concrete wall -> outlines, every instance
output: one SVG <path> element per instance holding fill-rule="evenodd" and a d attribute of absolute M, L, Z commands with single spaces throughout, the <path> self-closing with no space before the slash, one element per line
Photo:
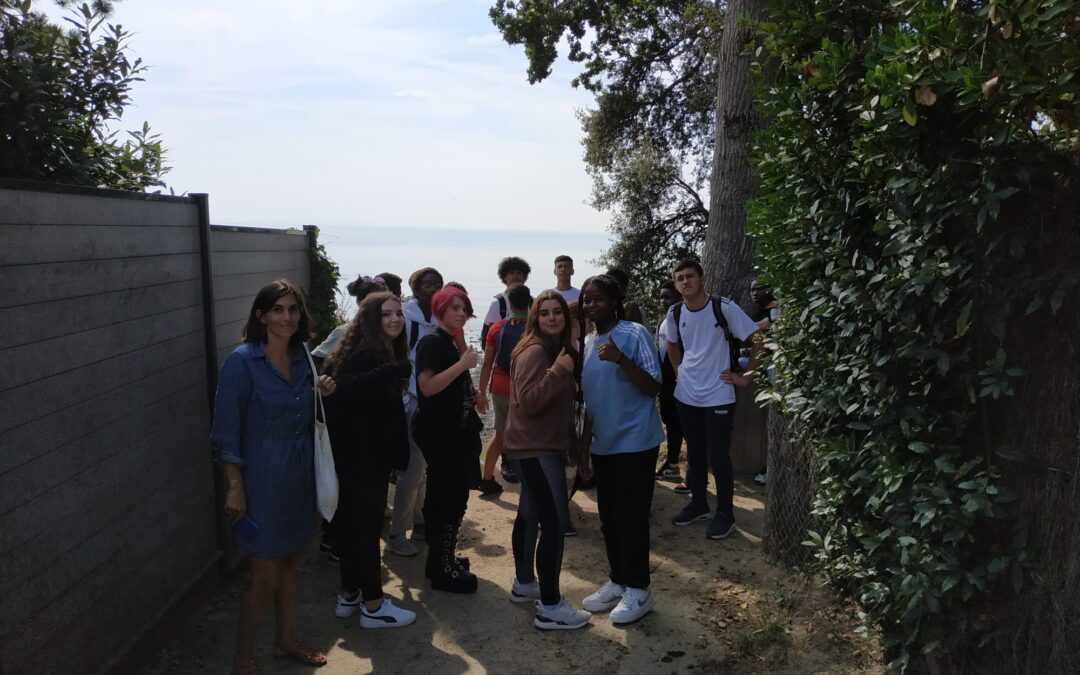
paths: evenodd
<path fill-rule="evenodd" d="M 308 287 L 307 234 L 220 228 L 210 231 L 205 203 L 196 198 L 168 198 L 80 188 L 53 187 L 0 180 L 0 674 L 94 672 L 105 667 L 217 560 L 221 543 L 214 475 L 208 446 L 211 389 L 217 362 L 239 341 L 240 327 L 255 291 L 269 280 L 285 276 Z"/>
<path fill-rule="evenodd" d="M 274 229 L 235 227 L 213 225 L 211 229 L 211 240 L 216 334 L 217 362 L 219 366 L 238 344 L 255 294 L 263 285 L 280 278 L 286 278 L 307 290 L 310 284 L 309 243 L 308 233 L 301 229 L 279 230 Z"/>

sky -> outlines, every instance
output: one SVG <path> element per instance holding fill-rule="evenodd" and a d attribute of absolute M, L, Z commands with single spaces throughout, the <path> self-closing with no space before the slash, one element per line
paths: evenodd
<path fill-rule="evenodd" d="M 587 205 L 591 187 L 582 162 L 581 132 L 574 110 L 589 106 L 592 96 L 569 86 L 577 68 L 563 59 L 547 82 L 529 85 L 523 48 L 505 44 L 487 16 L 488 0 L 125 0 L 117 3 L 111 20 L 132 32 L 131 51 L 151 67 L 136 87 L 122 126 L 137 129 L 145 119 L 163 138 L 173 170 L 165 179 L 175 192 L 209 192 L 213 222 L 234 225 L 283 226 L 314 224 L 326 230 L 358 226 L 533 230 L 604 235 L 608 217 Z M 35 0 L 35 7 L 57 18 L 63 12 L 45 0 Z"/>

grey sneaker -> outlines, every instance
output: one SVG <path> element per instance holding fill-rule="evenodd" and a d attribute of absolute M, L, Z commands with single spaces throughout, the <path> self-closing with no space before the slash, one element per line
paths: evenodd
<path fill-rule="evenodd" d="M 675 526 L 685 526 L 700 521 L 709 519 L 712 514 L 707 504 L 698 504 L 691 500 L 672 521 Z"/>
<path fill-rule="evenodd" d="M 536 607 L 537 611 L 533 623 L 537 628 L 545 630 L 569 630 L 581 628 L 588 624 L 592 616 L 590 612 L 576 609 L 569 604 L 563 597 L 558 604 L 551 606 L 537 602 Z"/>
<path fill-rule="evenodd" d="M 709 539 L 717 540 L 725 538 L 735 531 L 735 523 L 734 518 L 730 515 L 717 513 L 710 523 L 707 530 L 706 537 Z"/>
<path fill-rule="evenodd" d="M 528 583 L 523 583 L 519 582 L 516 575 L 512 580 L 510 595 L 510 600 L 515 603 L 523 603 L 540 599 L 540 587 L 536 579 Z"/>
<path fill-rule="evenodd" d="M 387 548 L 393 553 L 399 556 L 407 557 L 416 555 L 420 552 L 415 545 L 407 538 L 403 535 L 394 535 L 389 538 Z"/>

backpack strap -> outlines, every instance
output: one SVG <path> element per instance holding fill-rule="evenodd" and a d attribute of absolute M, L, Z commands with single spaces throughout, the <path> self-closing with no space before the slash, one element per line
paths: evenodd
<path fill-rule="evenodd" d="M 672 310 L 675 328 L 675 341 L 679 347 L 681 356 L 685 356 L 685 351 L 681 335 L 680 324 L 681 314 L 684 303 L 681 301 L 674 305 Z"/>
<path fill-rule="evenodd" d="M 734 372 L 740 372 L 738 359 L 737 346 L 741 345 L 741 341 L 736 341 L 731 331 L 727 320 L 722 310 L 722 303 L 731 301 L 724 298 L 713 296 L 711 300 L 714 316 L 716 320 L 716 327 L 721 328 L 728 345 L 730 361 L 730 369 Z"/>
<path fill-rule="evenodd" d="M 419 337 L 419 323 L 416 321 L 410 321 L 410 325 L 409 348 L 410 352 L 414 348 L 418 341 Z"/>
<path fill-rule="evenodd" d="M 507 300 L 504 294 L 499 294 L 497 297 L 496 295 L 499 306 L 499 310 L 500 318 L 506 319 L 508 315 L 508 307 Z"/>

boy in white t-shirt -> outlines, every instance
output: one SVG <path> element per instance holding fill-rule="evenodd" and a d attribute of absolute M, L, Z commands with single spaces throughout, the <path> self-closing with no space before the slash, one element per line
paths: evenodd
<path fill-rule="evenodd" d="M 573 259 L 567 255 L 558 255 L 554 261 L 554 272 L 557 282 L 556 286 L 552 289 L 560 294 L 569 303 L 579 300 L 580 294 L 580 290 L 571 285 L 571 280 L 574 273 L 574 266 Z"/>
<path fill-rule="evenodd" d="M 733 470 L 729 453 L 736 398 L 734 386 L 749 386 L 758 365 L 761 348 L 759 341 L 755 341 L 751 360 L 742 374 L 734 367 L 738 354 L 732 354 L 729 335 L 744 342 L 759 330 L 758 325 L 735 303 L 725 298 L 713 298 L 704 291 L 702 267 L 695 261 L 684 261 L 675 268 L 672 277 L 683 300 L 668 311 L 663 327 L 668 344 L 668 353 L 677 375 L 675 394 L 687 448 L 691 502 L 672 520 L 675 525 L 683 526 L 701 520 L 712 519 L 706 535 L 711 539 L 722 539 L 734 531 L 733 494 Z M 710 513 L 707 497 L 708 469 L 711 465 L 716 483 L 718 504 L 715 514 Z"/>

